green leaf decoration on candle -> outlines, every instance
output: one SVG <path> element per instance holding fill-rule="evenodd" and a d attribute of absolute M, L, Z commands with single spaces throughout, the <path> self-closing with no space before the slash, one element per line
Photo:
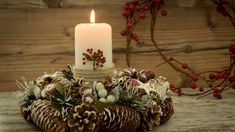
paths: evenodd
<path fill-rule="evenodd" d="M 93 61 L 93 59 L 89 54 L 85 53 L 83 53 L 83 54 L 88 61 Z"/>
<path fill-rule="evenodd" d="M 99 49 L 97 51 L 93 51 L 93 50 L 92 48 L 88 48 L 86 53 L 81 54 L 85 57 L 82 58 L 82 62 L 84 66 L 85 65 L 89 62 L 91 62 L 93 66 L 93 70 L 95 70 L 100 67 L 104 67 L 103 66 L 106 61 L 105 57 L 103 55 L 103 51 Z"/>

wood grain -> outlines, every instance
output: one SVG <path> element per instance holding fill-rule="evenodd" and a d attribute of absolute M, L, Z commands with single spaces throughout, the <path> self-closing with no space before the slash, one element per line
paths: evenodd
<path fill-rule="evenodd" d="M 0 91 L 9 91 L 16 90 L 15 80 L 19 80 L 23 76 L 29 80 L 34 79 L 45 71 L 49 72 L 64 68 L 68 64 L 74 64 L 74 28 L 76 24 L 83 22 L 88 22 L 88 19 L 91 7 L 81 5 L 80 7 L 72 8 L 50 9 L 27 8 L 19 9 L 0 9 L 0 87 Z M 174 56 L 184 62 L 188 63 L 194 70 L 198 71 L 213 70 L 221 68 L 228 64 L 229 60 L 227 48 L 230 44 L 235 42 L 235 31 L 228 20 L 217 13 L 213 7 L 201 7 L 168 7 L 169 16 L 165 17 L 159 17 L 155 36 L 159 45 L 164 49 L 164 54 Z M 172 82 L 179 84 L 184 83 L 181 75 L 173 70 L 168 65 L 164 65 L 158 68 L 154 67 L 163 61 L 156 52 L 150 41 L 149 26 L 149 18 L 145 19 L 137 28 L 138 33 L 145 43 L 140 47 L 133 43 L 132 57 L 131 65 L 138 69 L 153 69 L 159 75 L 165 76 Z M 119 32 L 124 26 L 125 20 L 120 16 L 121 8 L 117 3 L 117 6 L 107 6 L 104 8 L 100 6 L 94 6 L 97 14 L 97 22 L 105 22 L 111 24 L 113 29 L 113 60 L 117 67 L 121 68 L 125 68 L 125 38 L 120 36 Z"/>
<path fill-rule="evenodd" d="M 175 112 L 170 120 L 164 124 L 160 126 L 155 128 L 152 132 L 160 132 L 158 131 L 165 132 L 203 132 L 230 132 L 235 131 L 235 113 L 234 109 L 235 109 L 234 103 L 235 103 L 234 97 L 235 91 L 233 90 L 223 92 L 223 100 L 218 100 L 212 97 L 208 96 L 199 100 L 195 100 L 194 98 L 185 96 L 183 97 L 173 96 L 173 103 Z M 17 104 L 17 100 L 12 92 L 0 92 L 0 132 L 12 132 L 16 131 L 23 132 L 23 131 L 32 132 L 41 131 L 35 127 L 31 124 L 27 123 L 21 116 L 19 108 Z"/>
<path fill-rule="evenodd" d="M 101 6 L 99 7 L 116 6 L 123 6 L 127 1 L 131 1 L 129 0 L 63 0 L 60 2 L 60 6 L 57 7 L 60 8 L 67 8 L 86 7 L 94 7 Z M 46 8 L 50 7 L 42 0 L 0 0 L 0 8 L 4 9 L 13 8 Z M 214 6 L 212 2 L 209 0 L 186 0 L 188 1 L 182 0 L 167 0 L 166 4 L 168 8 L 169 7 L 207 7 Z M 57 0 L 44 0 L 46 1 L 48 2 L 57 1 Z"/>

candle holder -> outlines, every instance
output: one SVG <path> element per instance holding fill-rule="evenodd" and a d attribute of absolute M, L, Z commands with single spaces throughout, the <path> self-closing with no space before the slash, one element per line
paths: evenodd
<path fill-rule="evenodd" d="M 81 78 L 81 77 L 86 79 L 86 80 L 90 82 L 95 81 L 100 81 L 106 76 L 113 76 L 114 70 L 115 70 L 115 66 L 113 63 L 113 66 L 109 68 L 103 69 L 100 68 L 99 70 L 99 68 L 95 70 L 89 70 L 83 69 L 79 69 L 74 66 L 73 69 L 74 77 L 77 78 Z"/>

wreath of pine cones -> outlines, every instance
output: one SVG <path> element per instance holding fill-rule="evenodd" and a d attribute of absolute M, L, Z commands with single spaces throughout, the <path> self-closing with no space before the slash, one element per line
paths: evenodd
<path fill-rule="evenodd" d="M 25 79 L 21 82 L 17 81 L 17 84 L 22 90 L 16 92 L 21 110 L 21 112 L 26 121 L 31 122 L 44 131 L 53 132 L 123 132 L 140 130 L 143 131 L 148 131 L 153 129 L 153 127 L 165 123 L 172 115 L 174 111 L 171 98 L 171 93 L 169 89 L 169 84 L 164 77 L 155 78 L 155 74 L 150 70 L 137 71 L 131 68 L 120 70 L 115 70 L 112 77 L 106 76 L 103 81 L 87 82 L 82 78 L 74 78 L 70 65 L 68 68 L 51 74 L 47 73 L 33 81 L 26 81 Z"/>

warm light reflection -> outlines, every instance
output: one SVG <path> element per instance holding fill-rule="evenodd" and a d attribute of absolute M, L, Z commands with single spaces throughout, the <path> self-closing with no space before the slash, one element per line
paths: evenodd
<path fill-rule="evenodd" d="M 90 15 L 90 23 L 95 23 L 95 13 L 93 8 Z"/>

